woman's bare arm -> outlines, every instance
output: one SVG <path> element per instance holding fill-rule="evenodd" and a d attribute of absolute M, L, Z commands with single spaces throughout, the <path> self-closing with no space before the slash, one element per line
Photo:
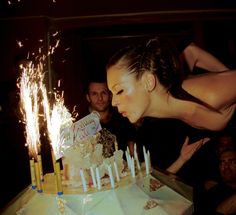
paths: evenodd
<path fill-rule="evenodd" d="M 182 53 L 191 71 L 193 70 L 194 66 L 213 72 L 220 72 L 225 71 L 230 69 L 226 66 L 218 59 L 214 56 L 208 52 L 197 46 L 196 44 L 192 43 L 186 47 Z"/>

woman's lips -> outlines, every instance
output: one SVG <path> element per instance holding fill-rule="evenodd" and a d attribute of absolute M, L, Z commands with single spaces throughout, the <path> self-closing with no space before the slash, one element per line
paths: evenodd
<path fill-rule="evenodd" d="M 127 116 L 126 112 L 119 112 L 121 113 L 123 117 L 127 117 Z"/>

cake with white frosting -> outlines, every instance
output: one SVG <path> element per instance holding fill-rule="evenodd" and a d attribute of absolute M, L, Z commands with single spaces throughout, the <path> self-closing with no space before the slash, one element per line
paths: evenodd
<path fill-rule="evenodd" d="M 114 136 L 105 130 L 99 129 L 99 132 L 92 133 L 85 138 L 80 139 L 71 143 L 65 143 L 62 149 L 62 158 L 63 168 L 59 174 L 61 179 L 59 182 L 57 173 L 48 173 L 44 175 L 44 181 L 40 183 L 42 192 L 37 192 L 37 187 L 34 189 L 30 186 L 23 191 L 8 205 L 1 215 L 9 215 L 13 214 L 22 215 L 94 215 L 186 215 L 190 215 L 193 211 L 193 206 L 192 202 L 165 184 L 165 182 L 158 179 L 151 174 L 150 168 L 150 164 L 143 163 L 140 167 L 137 158 L 132 158 L 127 150 L 126 153 L 127 162 L 123 160 L 123 151 L 117 149 Z M 58 192 L 58 183 L 60 183 L 60 192 Z M 75 135 L 68 135 L 67 131 L 67 136 L 72 137 Z M 67 141 L 72 140 L 68 137 Z"/>

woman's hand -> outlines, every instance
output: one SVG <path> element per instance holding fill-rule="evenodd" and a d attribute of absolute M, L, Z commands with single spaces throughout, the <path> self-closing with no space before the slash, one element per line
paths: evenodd
<path fill-rule="evenodd" d="M 204 138 L 194 143 L 190 144 L 189 143 L 189 137 L 186 137 L 185 141 L 181 149 L 180 155 L 174 163 L 166 169 L 168 172 L 176 174 L 182 166 L 191 158 L 196 151 L 208 141 L 209 141 L 210 138 Z"/>
<path fill-rule="evenodd" d="M 210 138 L 205 138 L 201 139 L 194 143 L 190 144 L 189 143 L 189 137 L 187 136 L 183 145 L 181 149 L 180 155 L 180 159 L 183 159 L 181 160 L 185 162 L 187 161 L 192 157 L 195 152 L 199 150 L 201 146 L 202 146 L 208 141 L 209 141 Z"/>

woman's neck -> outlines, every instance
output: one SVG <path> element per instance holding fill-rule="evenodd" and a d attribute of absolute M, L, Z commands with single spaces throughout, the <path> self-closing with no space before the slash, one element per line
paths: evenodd
<path fill-rule="evenodd" d="M 164 89 L 160 90 L 161 89 L 154 91 L 150 94 L 150 103 L 149 108 L 146 113 L 145 115 L 147 116 L 161 118 L 174 118 L 183 120 L 183 118 L 186 114 L 186 110 L 188 110 L 188 108 L 186 108 L 186 105 L 189 106 L 188 102 L 174 98 L 173 96 Z"/>

